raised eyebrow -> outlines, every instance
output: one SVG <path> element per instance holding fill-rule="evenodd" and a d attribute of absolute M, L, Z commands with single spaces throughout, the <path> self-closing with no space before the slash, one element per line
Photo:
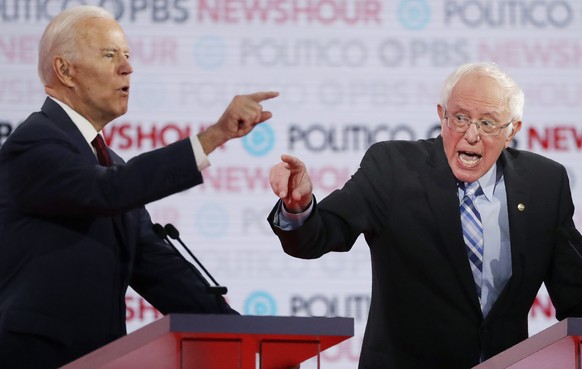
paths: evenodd
<path fill-rule="evenodd" d="M 490 121 L 490 123 L 497 123 L 499 122 L 499 118 L 493 113 L 487 113 L 482 115 L 483 117 L 478 120 L 485 121 Z"/>
<path fill-rule="evenodd" d="M 120 49 L 116 48 L 103 48 L 102 51 L 105 52 L 111 52 L 116 53 L 120 52 Z M 121 51 L 121 52 L 125 54 L 131 54 L 130 50 L 129 49 L 125 49 Z"/>
<path fill-rule="evenodd" d="M 499 120 L 496 113 L 492 112 L 487 112 L 483 114 L 481 114 L 481 118 L 477 119 L 480 121 L 487 121 L 498 122 Z M 454 115 L 460 115 L 468 119 L 471 119 L 468 113 L 463 109 L 459 109 L 459 111 Z"/>

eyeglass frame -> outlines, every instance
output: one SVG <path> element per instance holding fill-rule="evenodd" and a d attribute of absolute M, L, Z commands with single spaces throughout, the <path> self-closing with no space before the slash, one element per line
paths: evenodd
<path fill-rule="evenodd" d="M 468 131 L 471 125 L 471 124 L 475 124 L 479 135 L 492 137 L 497 136 L 501 133 L 501 130 L 508 127 L 513 123 L 513 119 L 506 124 L 502 125 L 494 121 L 488 120 L 472 120 L 464 115 L 459 113 L 454 115 L 464 117 L 467 122 L 466 127 L 462 128 L 455 125 L 451 126 L 449 123 L 450 116 L 447 115 L 447 110 L 445 107 L 443 117 L 446 121 L 447 127 L 452 130 L 459 133 L 464 133 Z M 496 133 L 488 133 L 483 131 L 481 127 L 482 122 L 488 122 L 492 125 L 499 129 Z M 454 120 L 455 119 L 459 120 L 455 116 Z"/>

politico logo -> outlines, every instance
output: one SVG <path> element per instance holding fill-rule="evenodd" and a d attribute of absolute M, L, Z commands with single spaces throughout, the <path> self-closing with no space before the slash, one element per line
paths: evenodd
<path fill-rule="evenodd" d="M 195 214 L 195 219 L 194 224 L 199 234 L 209 239 L 218 239 L 225 236 L 230 225 L 229 214 L 226 208 L 220 204 L 215 202 L 211 203 L 207 203 L 198 208 Z"/>
<path fill-rule="evenodd" d="M 384 124 L 350 123 L 343 125 L 333 124 L 313 124 L 308 126 L 296 124 L 290 125 L 288 129 L 288 149 L 291 151 L 301 151 L 306 150 L 316 152 L 328 151 L 335 152 L 340 152 L 363 151 L 370 147 L 373 143 L 388 140 L 416 140 L 418 135 L 411 127 L 411 125 L 404 124 L 392 125 Z"/>
<path fill-rule="evenodd" d="M 146 81 L 141 81 L 133 82 L 132 92 L 131 97 L 132 105 L 135 104 L 142 111 L 148 113 L 152 113 L 166 110 L 166 98 L 168 95 L 167 86 L 165 82 L 160 80 L 150 80 Z"/>
<path fill-rule="evenodd" d="M 574 2 L 564 1 L 488 1 L 445 1 L 444 8 L 444 24 L 450 25 L 459 22 L 463 25 L 473 28 L 482 27 L 500 28 L 509 27 L 530 27 L 543 29 L 550 28 L 565 28 L 571 25 L 574 20 L 574 12 L 571 5 Z"/>
<path fill-rule="evenodd" d="M 248 296 L 245 300 L 244 305 L 244 314 L 247 315 L 272 316 L 277 315 L 277 304 L 275 299 L 270 293 L 263 291 L 255 291 Z"/>
<path fill-rule="evenodd" d="M 273 148 L 276 140 L 274 131 L 272 127 L 265 122 L 256 126 L 251 133 L 243 137 L 242 142 L 244 149 L 251 155 L 260 157 L 265 155 L 270 152 Z"/>
<path fill-rule="evenodd" d="M 298 295 L 292 295 L 290 298 L 290 316 L 297 316 L 337 317 L 344 316 L 352 317 L 357 321 L 365 322 L 367 318 L 370 305 L 370 295 L 361 293 L 351 294 L 347 294 L 343 296 L 337 295 L 326 295 L 321 293 L 308 296 Z"/>
<path fill-rule="evenodd" d="M 205 36 L 200 38 L 195 42 L 193 54 L 194 54 L 194 61 L 200 68 L 209 70 L 213 69 L 217 69 L 223 66 L 227 59 L 227 46 L 224 38 L 217 36 Z"/>
<path fill-rule="evenodd" d="M 308 67 L 348 67 L 355 68 L 364 66 L 368 60 L 369 52 L 369 47 L 366 40 L 343 38 L 333 38 L 325 40 L 313 38 L 290 39 L 278 37 L 274 38 L 256 39 L 252 38 L 242 39 L 240 46 L 240 65 L 245 66 L 249 65 L 267 67 L 301 68 Z"/>
<path fill-rule="evenodd" d="M 402 26 L 405 28 L 413 30 L 417 30 L 425 28 L 429 23 L 431 15 L 431 9 L 427 0 L 402 0 L 398 8 L 398 18 Z"/>

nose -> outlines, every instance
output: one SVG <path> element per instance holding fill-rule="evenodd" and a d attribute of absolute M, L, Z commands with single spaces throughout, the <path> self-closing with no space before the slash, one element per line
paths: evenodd
<path fill-rule="evenodd" d="M 468 129 L 465 131 L 465 135 L 464 136 L 467 141 L 471 143 L 479 142 L 480 138 L 479 127 L 479 123 L 477 122 L 470 122 L 469 125 Z"/>
<path fill-rule="evenodd" d="M 123 75 L 128 75 L 132 73 L 133 72 L 133 68 L 127 56 L 122 56 L 122 60 L 119 69 L 119 73 Z"/>

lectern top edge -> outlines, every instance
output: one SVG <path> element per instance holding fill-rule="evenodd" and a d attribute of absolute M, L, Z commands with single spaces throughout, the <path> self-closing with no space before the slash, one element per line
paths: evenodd
<path fill-rule="evenodd" d="M 297 335 L 341 336 L 354 336 L 354 318 L 335 317 L 331 318 L 323 317 L 303 317 L 271 316 L 207 315 L 185 314 L 170 314 L 162 318 L 168 320 L 170 332 L 186 332 L 194 330 L 199 332 L 203 331 L 209 333 L 222 333 L 226 332 L 237 333 L 270 334 Z"/>

